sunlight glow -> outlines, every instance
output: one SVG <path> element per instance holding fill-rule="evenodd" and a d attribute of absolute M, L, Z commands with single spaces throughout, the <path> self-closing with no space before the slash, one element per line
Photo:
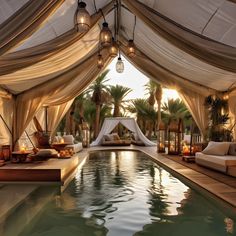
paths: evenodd
<path fill-rule="evenodd" d="M 122 59 L 124 63 L 125 68 L 123 73 L 121 74 L 116 72 L 116 64 L 117 58 L 114 58 L 114 59 L 107 68 L 110 70 L 107 77 L 110 79 L 107 83 L 107 84 L 112 85 L 116 85 L 116 84 L 131 88 L 133 91 L 128 94 L 126 98 L 127 100 L 131 99 L 142 98 L 147 98 L 148 96 L 147 91 L 145 91 L 145 84 L 147 84 L 149 80 L 150 79 L 138 70 L 123 57 Z M 174 99 L 179 98 L 178 92 L 176 90 L 170 89 L 165 88 L 164 90 L 163 88 L 163 97 L 162 102 L 165 102 L 169 99 Z"/>

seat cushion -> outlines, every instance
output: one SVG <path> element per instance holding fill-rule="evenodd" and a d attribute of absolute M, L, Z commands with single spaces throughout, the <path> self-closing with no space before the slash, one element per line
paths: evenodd
<path fill-rule="evenodd" d="M 45 157 L 46 156 L 55 156 L 59 153 L 54 149 L 39 149 L 39 150 L 36 155 L 37 156 Z"/>
<path fill-rule="evenodd" d="M 236 143 L 230 143 L 229 150 L 228 154 L 234 156 L 236 156 Z"/>
<path fill-rule="evenodd" d="M 223 155 L 227 155 L 229 150 L 230 143 L 228 142 L 215 142 L 211 141 L 207 144 L 209 145 L 202 151 L 203 154 L 212 155 L 222 156 Z"/>
<path fill-rule="evenodd" d="M 73 135 L 64 135 L 63 138 L 65 143 L 67 143 L 71 145 L 74 144 L 74 139 Z"/>
<path fill-rule="evenodd" d="M 196 157 L 195 159 L 196 163 L 201 165 L 204 166 L 214 169 L 224 172 L 226 172 L 227 168 L 227 166 L 232 165 L 236 165 L 236 156 L 224 155 L 226 156 L 211 155 L 207 155 L 203 153 L 198 152 L 196 153 Z"/>
<path fill-rule="evenodd" d="M 73 149 L 74 153 L 76 153 L 82 150 L 83 148 L 82 143 L 80 142 L 76 144 L 67 145 L 65 148 L 68 149 Z"/>

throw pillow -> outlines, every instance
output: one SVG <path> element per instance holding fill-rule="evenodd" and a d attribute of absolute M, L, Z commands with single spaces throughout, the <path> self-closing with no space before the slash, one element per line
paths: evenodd
<path fill-rule="evenodd" d="M 222 156 L 227 154 L 229 150 L 229 147 L 230 143 L 228 142 L 215 142 L 211 141 L 207 144 L 209 145 L 201 152 L 207 155 L 215 155 Z"/>
<path fill-rule="evenodd" d="M 111 139 L 109 135 L 104 135 L 103 137 L 105 141 L 111 141 Z"/>
<path fill-rule="evenodd" d="M 74 144 L 74 139 L 73 135 L 65 135 L 64 137 L 63 135 L 64 142 L 70 144 L 70 145 Z"/>
<path fill-rule="evenodd" d="M 234 156 L 236 156 L 236 143 L 230 143 L 229 150 L 228 154 Z"/>
<path fill-rule="evenodd" d="M 113 133 L 112 136 L 113 136 L 113 140 L 116 141 L 120 140 L 120 138 L 118 134 L 117 133 Z"/>
<path fill-rule="evenodd" d="M 58 152 L 54 149 L 41 149 L 37 152 L 36 156 L 41 156 L 42 157 L 49 156 L 53 156 L 58 154 Z"/>

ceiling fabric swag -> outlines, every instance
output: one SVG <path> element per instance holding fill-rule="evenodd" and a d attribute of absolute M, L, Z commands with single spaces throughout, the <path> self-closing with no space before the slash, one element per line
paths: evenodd
<path fill-rule="evenodd" d="M 0 56 L 4 54 L 21 43 L 30 36 L 44 23 L 46 19 L 54 13 L 57 8 L 61 6 L 61 5 L 65 0 L 39 0 L 35 1 L 29 1 L 24 5 L 10 17 L 0 25 Z"/>
<path fill-rule="evenodd" d="M 136 48 L 137 53 L 136 56 L 131 59 L 126 55 L 127 60 L 128 60 L 140 71 L 145 74 L 150 78 L 166 87 L 176 89 L 180 93 L 191 113 L 204 138 L 207 131 L 205 131 L 207 123 L 207 119 L 206 112 L 203 105 L 205 97 L 215 92 L 216 91 L 196 84 L 190 81 L 184 79 L 157 64 Z M 126 53 L 124 45 L 121 48 L 124 54 Z"/>
<path fill-rule="evenodd" d="M 127 42 L 123 44 L 122 43 L 121 49 L 127 60 L 136 67 L 136 68 L 149 77 L 150 77 L 155 80 L 156 80 L 164 86 L 178 90 L 183 90 L 185 89 L 193 91 L 193 92 L 197 91 L 203 96 L 207 96 L 210 94 L 215 93 L 216 90 L 212 89 L 196 83 L 188 80 L 178 75 L 166 68 L 162 66 L 153 60 L 144 53 L 136 46 L 137 54 L 136 56 L 131 59 L 127 56 L 126 48 L 124 45 L 128 43 Z M 123 37 L 122 42 L 125 42 Z"/>
<path fill-rule="evenodd" d="M 16 101 L 16 107 L 14 123 L 15 124 L 14 143 L 15 145 L 34 116 L 39 110 L 43 106 L 53 106 L 62 104 L 68 102 L 72 99 L 80 94 L 97 76 L 101 71 L 101 70 L 97 68 L 96 59 L 97 61 L 97 52 L 92 53 L 85 60 L 76 64 L 65 70 L 60 74 L 56 76 L 52 79 L 44 83 L 17 96 Z M 103 55 L 107 65 L 110 61 L 108 53 L 104 50 Z M 28 112 L 21 112 L 26 111 Z"/>
<path fill-rule="evenodd" d="M 204 37 L 174 23 L 145 5 L 140 2 L 136 0 L 123 0 L 126 6 L 138 17 L 155 32 L 160 35 L 174 45 L 193 56 L 194 56 L 212 65 L 230 72 L 236 72 L 236 48 L 214 41 L 208 38 Z"/>
<path fill-rule="evenodd" d="M 95 25 L 81 40 L 77 41 L 71 45 L 45 60 L 30 66 L 23 69 L 10 74 L 0 76 L 0 84 L 4 84 L 11 91 L 16 94 L 24 91 L 34 87 L 51 79 L 57 75 L 61 74 L 63 70 L 67 69 L 75 63 L 78 63 L 79 60 L 84 60 L 87 56 L 90 53 L 97 48 L 98 39 L 100 30 L 98 25 Z"/>
<path fill-rule="evenodd" d="M 47 59 L 53 56 L 58 53 L 62 50 L 68 47 L 84 37 L 86 33 L 81 33 L 77 32 L 75 28 L 73 28 L 65 33 L 49 41 L 36 46 L 18 51 L 11 53 L 6 54 L 0 57 L 0 75 L 9 74 L 42 61 Z M 102 16 L 101 11 L 100 11 L 92 15 L 91 20 L 91 29 L 98 23 Z M 114 6 L 113 2 L 109 2 L 106 6 L 102 8 L 102 13 L 106 14 L 111 11 Z"/>
<path fill-rule="evenodd" d="M 60 122 L 67 112 L 71 106 L 74 100 L 73 98 L 72 100 L 57 106 L 51 106 L 47 108 L 48 120 L 47 118 L 48 124 L 48 130 L 50 133 L 50 134 L 52 138 L 55 134 L 56 129 Z M 45 127 L 45 108 L 43 107 L 41 107 L 35 116 L 36 116 L 39 123 L 40 123 L 41 127 Z M 34 123 L 32 119 L 31 121 L 28 126 L 27 125 L 26 131 L 31 139 L 32 142 L 34 140 L 33 135 L 34 137 L 34 132 L 38 131 L 37 130 L 34 124 Z"/>

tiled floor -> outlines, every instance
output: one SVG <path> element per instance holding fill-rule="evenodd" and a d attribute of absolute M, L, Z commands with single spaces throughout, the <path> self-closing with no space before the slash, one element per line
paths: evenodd
<path fill-rule="evenodd" d="M 217 173 L 217 178 L 210 177 L 205 174 L 199 172 L 179 163 L 169 159 L 163 155 L 156 153 L 156 147 L 145 147 L 131 146 L 129 147 L 125 147 L 115 148 L 115 149 L 126 150 L 134 150 L 141 151 L 147 154 L 160 164 L 166 168 L 171 170 L 173 172 L 182 176 L 191 181 L 195 184 L 201 187 L 235 207 L 236 207 L 236 188 L 231 186 L 227 183 L 234 181 L 236 182 L 236 178 L 224 175 L 224 174 Z M 115 147 L 93 147 L 86 150 L 90 151 L 109 150 L 114 150 Z M 220 175 L 224 179 L 224 183 L 221 182 Z M 208 171 L 206 168 L 206 172 Z"/>

